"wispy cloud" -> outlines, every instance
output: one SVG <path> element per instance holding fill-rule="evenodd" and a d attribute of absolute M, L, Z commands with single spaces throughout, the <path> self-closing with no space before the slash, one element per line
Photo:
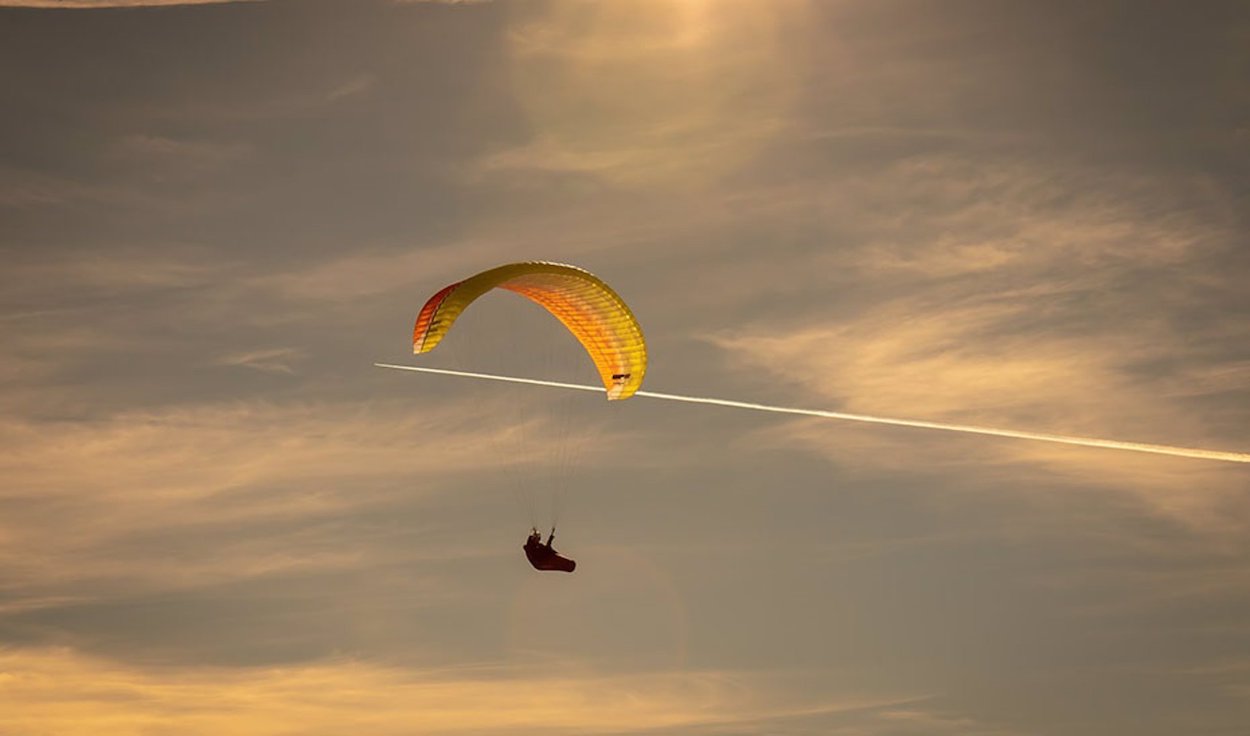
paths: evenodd
<path fill-rule="evenodd" d="M 171 6 L 213 4 L 245 2 L 262 2 L 266 0 L 0 0 L 0 7 L 55 8 L 80 9 Z"/>
<path fill-rule="evenodd" d="M 482 157 L 479 173 L 483 175 L 587 173 L 605 182 L 628 187 L 679 186 L 709 182 L 749 157 L 779 131 L 796 88 L 778 26 L 779 5 L 792 12 L 802 12 L 801 3 L 742 4 L 732 13 L 718 13 L 698 3 L 647 2 L 640 5 L 544 6 L 522 15 L 510 33 L 511 73 L 518 101 L 535 133 L 528 143 Z M 738 104 L 745 98 L 752 100 L 749 107 Z"/>
<path fill-rule="evenodd" d="M 113 183 L 98 182 L 36 170 L 30 170 L 0 165 L 0 207 L 26 210 L 71 205 L 91 204 L 121 206 L 150 203 L 152 198 Z"/>
<path fill-rule="evenodd" d="M 914 708 L 901 708 L 887 710 L 881 713 L 881 726 L 891 733 L 908 734 L 963 734 L 967 736 L 1023 736 L 1024 732 L 1016 729 L 993 725 L 965 716 L 947 714 Z M 875 728 L 867 733 L 878 733 Z"/>
<path fill-rule="evenodd" d="M 787 678 L 756 673 L 707 671 L 659 672 L 619 675 L 584 672 L 554 674 L 502 668 L 414 671 L 362 661 L 342 660 L 273 669 L 164 668 L 151 671 L 86 657 L 65 649 L 11 649 L 0 654 L 0 690 L 7 705 L 0 713 L 0 729 L 54 733 L 126 734 L 138 729 L 173 728 L 184 734 L 276 734 L 288 732 L 294 722 L 307 734 L 338 734 L 362 729 L 373 734 L 518 734 L 540 729 L 547 733 L 617 734 L 646 732 L 701 733 L 706 728 L 758 727 L 805 717 L 847 715 L 888 711 L 917 698 L 862 695 L 828 696 L 786 692 Z"/>
<path fill-rule="evenodd" d="M 1204 306 L 1209 298 L 1227 298 L 1215 271 L 1232 256 L 1236 229 L 1225 195 L 1197 180 L 1181 194 L 1163 180 L 1021 162 L 973 166 L 967 158 L 915 156 L 852 181 L 834 177 L 833 196 L 815 212 L 830 234 L 802 255 L 737 259 L 700 276 L 700 294 L 728 309 L 748 303 L 768 313 L 741 329 L 719 331 L 707 337 L 744 376 L 764 375 L 804 393 L 804 404 L 850 412 L 1239 450 L 1245 404 L 1220 400 L 1243 391 L 1247 360 L 1234 346 L 1246 343 L 1246 329 Z M 1020 476 L 1023 463 L 1071 484 L 1127 490 L 1169 517 L 1186 519 L 1206 529 L 1241 527 L 1247 518 L 1227 505 L 1241 481 L 1237 469 L 1181 467 L 1165 461 L 1008 442 L 974 440 L 977 454 L 968 454 L 969 442 L 900 431 L 869 431 L 799 421 L 775 435 L 832 454 L 840 464 L 898 466 L 890 445 L 905 446 L 916 467 L 942 470 L 976 467 L 978 479 Z M 812 191 L 782 188 L 757 200 L 782 213 L 815 206 Z M 900 216 L 872 203 L 900 201 Z M 796 307 L 785 311 L 774 306 L 779 299 Z"/>
<path fill-rule="evenodd" d="M 60 294 L 63 303 L 67 291 L 76 297 L 84 293 L 122 293 L 133 296 L 145 291 L 207 285 L 217 280 L 230 265 L 206 253 L 170 253 L 179 249 L 175 245 L 158 254 L 132 248 L 119 248 L 96 253 L 75 253 L 73 258 L 51 259 L 32 259 L 14 264 L 13 270 L 6 274 L 10 298 L 16 290 L 20 293 L 38 293 L 47 296 Z"/>
<path fill-rule="evenodd" d="M 331 90 L 327 95 L 327 100 L 331 102 L 366 93 L 377 85 L 377 77 L 371 74 L 360 74 L 344 82 Z"/>
<path fill-rule="evenodd" d="M 221 357 L 217 362 L 222 365 L 245 367 L 264 372 L 290 374 L 295 373 L 292 364 L 304 358 L 303 351 L 293 348 L 285 347 L 258 350 L 232 354 Z"/>
<path fill-rule="evenodd" d="M 105 153 L 106 159 L 126 170 L 140 181 L 168 186 L 177 183 L 201 182 L 208 177 L 225 173 L 245 159 L 253 150 L 250 145 L 235 141 L 215 141 L 147 134 L 130 134 L 112 141 Z"/>
<path fill-rule="evenodd" d="M 1188 391 L 1169 396 L 1165 383 L 1134 375 L 1125 366 L 1160 358 L 1160 342 L 1149 334 L 1091 338 L 1042 333 L 1026 335 L 1001 327 L 999 321 L 1021 317 L 1021 307 L 996 305 L 970 309 L 886 309 L 878 318 L 860 314 L 852 327 L 712 338 L 736 362 L 769 372 L 787 385 L 803 386 L 808 404 L 825 402 L 833 410 L 934 420 L 968 422 L 1000 427 L 1239 450 L 1236 436 L 1214 431 L 1226 421 L 1210 422 Z M 1026 465 L 1045 469 L 1041 476 L 1071 482 L 1073 486 L 1113 488 L 1140 497 L 1161 513 L 1198 522 L 1206 529 L 1250 522 L 1240 514 L 1229 516 L 1223 502 L 1244 482 L 1242 469 L 1155 458 L 1126 457 L 1120 453 L 999 440 L 936 437 L 919 430 L 870 430 L 806 421 L 771 430 L 775 441 L 811 447 L 846 464 L 939 473 L 976 468 L 977 485 L 990 487 L 1010 476 L 1018 482 Z M 1237 388 L 1237 383 L 1207 383 L 1213 395 Z M 903 447 L 908 462 L 900 467 L 898 451 Z M 1141 428 L 1156 428 L 1147 437 Z"/>
<path fill-rule="evenodd" d="M 240 403 L 118 415 L 97 421 L 35 423 L 12 419 L 0 426 L 4 447 L 0 462 L 6 480 L 0 500 L 9 509 L 0 525 L 0 557 L 5 558 L 6 586 L 48 591 L 70 581 L 119 576 L 156 585 L 194 578 L 202 583 L 273 571 L 274 566 L 318 565 L 337 557 L 314 538 L 305 538 L 311 548 L 295 542 L 302 532 L 287 522 L 301 519 L 310 523 L 399 502 L 410 503 L 440 492 L 448 476 L 491 472 L 519 463 L 542 461 L 543 453 L 525 452 L 526 443 L 542 443 L 541 416 L 521 425 L 482 421 L 478 412 L 443 404 L 388 408 L 347 405 L 281 405 Z M 241 532 L 207 556 L 179 559 L 148 555 L 144 535 L 215 526 Z M 257 533 L 266 525 L 286 530 L 280 535 Z M 489 448 L 519 448 L 515 453 L 488 453 Z"/>
<path fill-rule="evenodd" d="M 422 248 L 351 254 L 279 273 L 255 277 L 251 282 L 256 289 L 301 301 L 346 302 L 407 287 L 414 288 L 414 301 L 422 298 L 415 290 L 418 285 L 444 285 L 469 275 L 484 264 L 494 263 L 504 254 L 515 248 L 515 244 L 497 240 L 461 241 Z"/>

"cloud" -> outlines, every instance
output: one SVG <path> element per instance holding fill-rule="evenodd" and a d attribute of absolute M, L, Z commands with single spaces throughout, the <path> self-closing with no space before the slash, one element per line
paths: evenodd
<path fill-rule="evenodd" d="M 84 204 L 113 206 L 113 207 L 149 204 L 155 200 L 129 188 L 117 186 L 113 183 L 93 183 L 76 178 L 52 174 L 42 171 L 24 169 L 0 165 L 0 207 L 22 210 Z"/>
<path fill-rule="evenodd" d="M 144 7 L 171 6 L 235 3 L 242 2 L 262 2 L 266 0 L 0 0 L 0 7 L 52 8 L 73 9 Z"/>
<path fill-rule="evenodd" d="M 1222 193 L 1199 176 L 1179 191 L 1171 180 L 1021 161 L 977 164 L 962 155 L 912 156 L 874 171 L 832 175 L 827 198 L 810 187 L 761 189 L 753 204 L 775 218 L 790 212 L 808 214 L 811 248 L 780 255 L 747 252 L 701 273 L 696 298 L 730 311 L 751 305 L 755 318 L 741 327 L 704 334 L 738 375 L 757 384 L 767 375 L 777 403 L 809 405 L 850 412 L 1239 451 L 1245 403 L 1221 399 L 1241 393 L 1249 363 L 1233 346 L 1247 342 L 1246 326 L 1224 318 L 1231 295 L 1217 274 L 1235 254 L 1237 224 Z M 944 438 L 907 430 L 873 430 L 806 421 L 771 430 L 773 441 L 811 447 L 843 465 L 898 469 L 898 448 L 906 447 L 910 465 L 935 473 L 976 468 L 977 485 L 990 485 L 1032 468 L 1026 477 L 1059 479 L 1072 488 L 1091 485 L 1131 493 L 1161 514 L 1211 531 L 1243 528 L 1250 520 L 1236 502 L 1237 469 L 1007 441 Z"/>
<path fill-rule="evenodd" d="M 217 362 L 222 365 L 246 367 L 263 372 L 289 374 L 295 373 L 290 364 L 303 358 L 303 351 L 292 348 L 272 348 L 231 354 L 222 357 Z"/>
<path fill-rule="evenodd" d="M 442 285 L 462 278 L 487 264 L 496 263 L 502 254 L 516 246 L 495 239 L 441 244 L 431 247 L 350 254 L 306 266 L 255 277 L 249 281 L 254 289 L 297 301 L 346 302 L 423 284 L 429 284 L 432 291 Z"/>
<path fill-rule="evenodd" d="M 134 134 L 121 137 L 114 143 L 119 154 L 177 160 L 180 165 L 195 165 L 223 159 L 233 159 L 248 150 L 248 146 L 240 143 L 222 143 L 173 138 L 164 136 L 139 134 Z"/>
<path fill-rule="evenodd" d="M 131 134 L 112 140 L 104 154 L 106 160 L 128 172 L 134 182 L 153 183 L 168 187 L 177 184 L 201 183 L 210 176 L 219 176 L 246 159 L 254 150 L 251 145 L 240 142 L 201 140 L 146 134 Z"/>
<path fill-rule="evenodd" d="M 420 301 L 440 287 L 498 264 L 526 260 L 546 260 L 593 266 L 595 261 L 624 257 L 635 263 L 647 257 L 647 251 L 636 247 L 664 229 L 667 217 L 676 216 L 672 211 L 659 212 L 656 219 L 636 217 L 600 206 L 558 213 L 519 213 L 502 218 L 485 218 L 462 237 L 410 245 L 361 249 L 322 260 L 248 278 L 244 284 L 257 292 L 296 302 L 342 304 L 412 288 L 413 310 L 419 309 Z"/>
<path fill-rule="evenodd" d="M 509 36 L 511 59 L 508 68 L 518 101 L 533 131 L 531 141 L 483 156 L 477 173 L 488 180 L 513 174 L 520 180 L 539 174 L 585 174 L 612 185 L 639 188 L 658 185 L 678 187 L 712 181 L 757 151 L 778 133 L 797 87 L 782 38 L 779 16 L 805 10 L 801 3 L 742 3 L 731 13 L 717 13 L 700 3 L 650 2 L 627 7 L 605 4 L 544 6 L 519 12 Z"/>
<path fill-rule="evenodd" d="M 431 3 L 457 5 L 466 5 L 483 4 L 493 2 L 495 0 L 390 0 L 397 4 L 414 4 Z"/>
<path fill-rule="evenodd" d="M 201 286 L 216 282 L 230 266 L 205 255 L 198 257 L 193 254 L 177 255 L 167 252 L 159 255 L 135 249 L 106 250 L 101 253 L 79 253 L 73 259 L 39 260 L 17 264 L 9 276 L 13 285 L 24 292 L 37 290 L 48 296 L 59 296 L 62 303 L 67 296 L 77 296 L 83 291 L 101 293 L 122 293 L 136 297 L 140 292 Z"/>
<path fill-rule="evenodd" d="M 332 734 L 361 731 L 373 734 L 521 734 L 537 729 L 554 734 L 699 733 L 708 728 L 755 727 L 813 717 L 873 718 L 875 711 L 896 708 L 917 698 L 861 695 L 815 695 L 787 690 L 789 677 L 755 673 L 707 671 L 606 674 L 568 671 L 558 663 L 548 663 L 548 673 L 504 668 L 469 668 L 417 671 L 346 659 L 279 668 L 167 668 L 148 670 L 84 656 L 67 649 L 0 649 L 0 731 L 109 735 L 171 729 L 186 734 L 283 734 L 299 722 L 301 734 Z"/>
<path fill-rule="evenodd" d="M 361 74 L 344 82 L 330 91 L 326 97 L 327 101 L 334 102 L 349 97 L 366 93 L 378 84 L 377 77 L 371 74 Z"/>
<path fill-rule="evenodd" d="M 1188 388 L 1171 395 L 1166 383 L 1132 374 L 1125 366 L 1161 358 L 1163 339 L 1149 333 L 1091 337 L 1016 331 L 1005 325 L 1030 314 L 1026 306 L 992 304 L 965 308 L 904 306 L 861 315 L 846 327 L 712 337 L 736 365 L 773 375 L 785 385 L 802 387 L 808 404 L 849 412 L 1188 446 L 1238 449 L 1235 436 L 1218 435 L 1191 398 L 1198 384 L 1174 379 Z M 766 431 L 772 445 L 804 446 L 828 455 L 841 465 L 937 474 L 975 469 L 976 486 L 989 488 L 1005 482 L 1016 486 L 1025 477 L 1059 479 L 1072 488 L 1100 487 L 1131 493 L 1164 515 L 1193 522 L 1208 530 L 1241 528 L 1250 521 L 1243 511 L 1229 516 L 1244 471 L 1199 461 L 1131 456 L 1116 451 L 1069 448 L 1022 441 L 944 437 L 917 430 L 844 427 L 828 421 L 801 421 Z M 1216 396 L 1237 384 L 1208 378 L 1207 388 Z"/>
<path fill-rule="evenodd" d="M 212 288 L 228 280 L 232 265 L 202 252 L 170 245 L 158 254 L 122 247 L 96 252 L 20 255 L 10 260 L 2 279 L 4 296 L 0 303 L 7 312 L 7 349 L 0 357 L 0 374 L 23 389 L 0 391 L 0 401 L 11 405 L 38 404 L 38 394 L 58 386 L 55 377 L 91 361 L 97 367 L 101 358 L 155 344 L 150 341 L 152 331 L 196 321 L 178 306 L 199 297 L 199 315 L 206 304 L 212 306 L 222 289 Z M 168 345 L 168 332 L 157 345 Z"/>
<path fill-rule="evenodd" d="M 232 201 L 235 195 L 227 191 L 210 196 L 209 189 L 232 174 L 255 151 L 249 143 L 182 138 L 143 133 L 134 133 L 113 137 L 93 136 L 90 153 L 79 154 L 79 160 L 73 168 L 51 169 L 23 168 L 0 165 L 0 208 L 15 210 L 17 215 L 32 219 L 55 214 L 60 217 L 130 211 L 145 219 L 203 214 Z M 138 250 L 130 239 L 116 250 L 132 252 Z"/>
<path fill-rule="evenodd" d="M 1020 736 L 1025 732 L 1012 728 L 990 725 L 969 717 L 931 712 L 915 708 L 902 708 L 888 710 L 881 713 L 882 726 L 888 729 L 888 733 L 905 734 L 931 734 L 954 733 L 970 736 Z"/>
<path fill-rule="evenodd" d="M 540 414 L 513 425 L 510 413 L 496 414 L 496 422 L 481 421 L 492 409 L 488 400 L 471 410 L 443 403 L 386 407 L 352 404 L 283 405 L 241 402 L 118 414 L 92 421 L 25 421 L 14 418 L 0 424 L 0 470 L 6 479 L 0 501 L 8 510 L 0 524 L 0 557 L 6 571 L 5 586 L 39 597 L 76 581 L 124 578 L 131 589 L 191 582 L 201 585 L 300 567 L 335 566 L 357 558 L 334 547 L 332 536 L 354 531 L 317 524 L 397 504 L 419 503 L 448 489 L 447 478 L 473 478 L 520 464 L 543 462 L 547 454 L 526 449 L 547 437 Z M 225 535 L 211 550 L 191 547 L 182 555 L 149 555 L 150 548 L 168 545 L 180 530 Z M 342 548 L 372 554 L 356 543 Z"/>

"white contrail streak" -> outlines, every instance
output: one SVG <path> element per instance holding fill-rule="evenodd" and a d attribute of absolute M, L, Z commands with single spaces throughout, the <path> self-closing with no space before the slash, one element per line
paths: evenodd
<path fill-rule="evenodd" d="M 1225 462 L 1250 463 L 1250 454 L 1151 444 L 964 425 L 884 417 L 820 410 L 784 407 L 713 398 L 687 396 L 645 391 L 637 391 L 634 396 L 655 399 L 747 409 L 767 412 L 828 418 L 852 421 L 1040 441 L 1097 448 L 1122 450 Z M 379 363 L 374 363 L 377 367 L 559 388 L 584 391 L 603 392 L 603 387 L 453 370 Z"/>

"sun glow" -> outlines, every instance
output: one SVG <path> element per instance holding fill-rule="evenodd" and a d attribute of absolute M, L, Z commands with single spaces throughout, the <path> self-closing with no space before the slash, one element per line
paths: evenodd
<path fill-rule="evenodd" d="M 545 6 L 540 15 L 525 15 L 511 38 L 513 84 L 535 134 L 525 147 L 497 153 L 484 162 L 488 170 L 530 168 L 592 174 L 619 185 L 694 184 L 712 179 L 747 160 L 775 131 L 795 95 L 791 61 L 781 41 L 778 19 L 790 2 L 741 2 L 715 12 L 706 0 L 652 0 L 642 3 L 582 3 Z"/>

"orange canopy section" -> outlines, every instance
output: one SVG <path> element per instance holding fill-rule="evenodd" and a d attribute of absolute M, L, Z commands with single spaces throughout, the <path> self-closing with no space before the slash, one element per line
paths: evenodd
<path fill-rule="evenodd" d="M 587 271 L 570 265 L 541 262 L 525 262 L 499 266 L 443 288 L 428 300 L 418 315 L 414 330 L 414 354 L 426 353 L 437 346 L 459 315 L 477 298 L 496 287 L 520 294 L 540 305 L 557 318 L 583 345 L 599 372 L 610 400 L 629 398 L 641 387 L 646 368 L 646 345 L 640 326 L 628 306 L 605 282 Z"/>

